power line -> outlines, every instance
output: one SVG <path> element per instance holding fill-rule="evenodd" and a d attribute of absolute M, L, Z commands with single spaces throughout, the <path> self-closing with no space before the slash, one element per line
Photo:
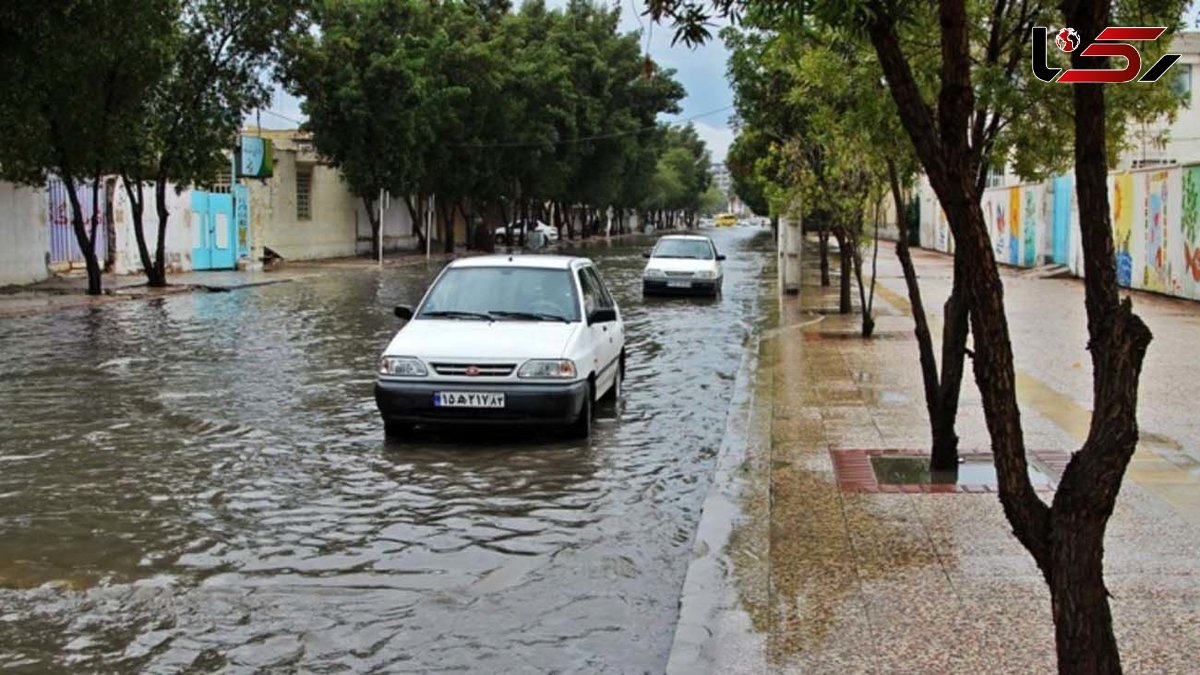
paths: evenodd
<path fill-rule="evenodd" d="M 491 148 L 538 147 L 549 145 L 562 145 L 610 139 L 639 134 L 657 129 L 659 125 L 655 125 L 626 131 L 560 140 L 551 142 L 521 142 L 474 144 L 461 144 L 450 146 L 460 148 L 478 148 L 482 149 Z M 671 123 L 678 124 L 689 122 L 733 109 L 733 104 L 712 110 L 681 120 Z"/>
<path fill-rule="evenodd" d="M 282 114 L 269 109 L 262 109 L 261 111 L 269 114 L 276 117 L 284 120 L 298 125 L 302 125 L 303 121 Z"/>

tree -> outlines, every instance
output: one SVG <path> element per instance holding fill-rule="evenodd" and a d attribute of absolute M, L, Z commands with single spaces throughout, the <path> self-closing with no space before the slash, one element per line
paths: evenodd
<path fill-rule="evenodd" d="M 312 9 L 313 30 L 302 31 L 288 44 L 283 71 L 285 84 L 290 92 L 303 99 L 302 108 L 309 119 L 303 127 L 312 134 L 313 144 L 320 154 L 341 172 L 351 191 L 361 200 L 371 223 L 374 252 L 378 254 L 380 227 L 376 201 L 385 189 L 404 196 L 413 192 L 424 172 L 422 150 L 432 139 L 431 106 L 427 66 L 424 58 L 434 26 L 433 7 L 419 0 L 317 0 Z"/>
<path fill-rule="evenodd" d="M 975 345 L 974 369 L 983 404 L 999 481 L 1000 502 L 1018 540 L 1030 552 L 1051 590 L 1060 673 L 1118 673 L 1121 669 L 1102 572 L 1103 535 L 1137 438 L 1136 395 L 1141 363 L 1151 335 L 1132 311 L 1129 299 L 1119 302 L 1105 182 L 1107 136 L 1122 125 L 1106 117 L 1104 91 L 1100 85 L 1072 85 L 1076 171 L 1087 256 L 1085 286 L 1094 373 L 1094 412 L 1087 442 L 1068 464 L 1051 506 L 1044 503 L 1033 490 L 1028 474 L 1002 286 L 979 202 L 987 165 L 983 160 L 998 138 L 1002 116 L 988 113 L 991 96 L 972 68 L 972 34 L 985 25 L 984 60 L 1000 73 L 1006 72 L 1002 53 L 1019 63 L 1021 50 L 1008 51 L 999 47 L 1007 35 L 1019 43 L 1029 38 L 1028 24 L 1050 10 L 1046 6 L 940 0 L 936 7 L 941 57 L 935 108 L 927 102 L 900 34 L 909 18 L 896 3 L 879 0 L 851 3 L 813 2 L 810 9 L 829 23 L 866 33 L 878 57 L 903 126 L 947 216 L 958 249 L 956 279 L 962 279 Z M 1084 40 L 1093 39 L 1110 17 L 1106 3 L 1064 2 L 1068 24 L 1076 26 Z M 1143 26 L 1177 22 L 1180 3 L 1140 3 L 1121 12 Z M 679 10 L 674 4 L 657 8 L 660 16 Z M 1030 87 L 1052 98 L 1052 89 Z M 702 25 L 685 31 L 700 36 Z M 739 3 L 723 2 L 725 10 Z"/>
<path fill-rule="evenodd" d="M 63 180 L 71 208 L 73 229 L 87 268 L 89 295 L 102 293 L 101 268 L 95 249 L 100 206 L 96 197 L 103 177 L 118 170 L 129 150 L 125 139 L 139 131 L 138 105 L 161 75 L 178 5 L 170 0 L 61 0 L 50 3 L 18 3 L 6 5 L 1 16 L 4 34 L 0 40 L 0 138 L 0 174 L 9 181 L 42 186 L 50 173 Z M 77 191 L 88 184 L 93 194 L 92 228 L 88 231 Z"/>
<path fill-rule="evenodd" d="M 181 10 L 165 43 L 169 49 L 169 61 L 162 75 L 138 107 L 146 124 L 124 138 L 130 150 L 118 168 L 131 206 L 131 218 L 142 266 L 150 286 L 166 286 L 165 244 L 168 222 L 167 191 L 171 183 L 178 189 L 212 180 L 230 163 L 224 152 L 233 148 L 243 118 L 252 109 L 269 103 L 271 93 L 262 76 L 276 55 L 279 40 L 297 21 L 297 3 L 278 0 L 183 0 Z M 156 250 L 151 257 L 143 225 L 146 183 L 153 186 L 157 219 Z"/>

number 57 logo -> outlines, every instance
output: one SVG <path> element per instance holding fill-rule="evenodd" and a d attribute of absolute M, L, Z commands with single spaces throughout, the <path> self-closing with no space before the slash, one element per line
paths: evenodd
<path fill-rule="evenodd" d="M 1047 27 L 1035 26 L 1032 30 L 1032 68 L 1034 76 L 1045 82 L 1074 83 L 1122 83 L 1134 81 L 1143 82 L 1156 82 L 1180 58 L 1181 54 L 1165 54 L 1144 74 L 1138 78 L 1141 67 L 1141 53 L 1129 41 L 1155 41 L 1166 31 L 1166 27 L 1108 27 L 1101 31 L 1094 41 L 1084 47 L 1080 55 L 1086 57 L 1119 57 L 1127 60 L 1124 69 L 1094 69 L 1074 68 L 1064 70 L 1047 66 Z M 1081 39 L 1073 28 L 1064 28 L 1055 35 L 1056 46 L 1065 53 L 1074 52 L 1080 45 Z"/>

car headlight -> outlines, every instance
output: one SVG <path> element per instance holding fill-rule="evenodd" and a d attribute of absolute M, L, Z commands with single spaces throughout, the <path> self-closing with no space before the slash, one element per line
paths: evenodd
<path fill-rule="evenodd" d="M 529 360 L 518 370 L 518 377 L 523 378 L 554 379 L 570 379 L 576 377 L 576 367 L 572 360 Z"/>
<path fill-rule="evenodd" d="M 379 374 L 406 377 L 423 377 L 427 375 L 427 370 L 423 363 L 418 359 L 411 357 L 400 357 L 386 356 L 381 359 L 379 370 Z"/>
<path fill-rule="evenodd" d="M 702 270 L 696 272 L 694 276 L 700 279 L 715 279 L 717 275 L 715 271 L 707 270 Z"/>
<path fill-rule="evenodd" d="M 665 271 L 653 268 L 647 268 L 644 272 L 644 278 L 656 278 L 665 276 Z"/>

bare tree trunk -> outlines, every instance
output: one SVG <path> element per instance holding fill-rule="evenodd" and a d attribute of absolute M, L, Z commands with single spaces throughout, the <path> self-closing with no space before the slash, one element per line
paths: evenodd
<path fill-rule="evenodd" d="M 380 232 L 381 224 L 378 213 L 376 209 L 376 199 L 372 196 L 365 194 L 360 197 L 363 203 L 371 228 L 371 250 L 373 259 L 379 259 L 381 243 Z M 375 192 L 372 194 L 379 194 Z"/>
<path fill-rule="evenodd" d="M 1153 334 L 1133 310 L 1130 298 L 1120 299 L 1115 267 L 1115 253 L 1107 191 L 1105 99 L 1103 85 L 1073 84 L 1076 184 L 1085 268 L 1085 302 L 1093 370 L 1093 411 L 1087 440 L 1067 465 L 1052 505 L 1049 534 L 1049 577 L 1060 674 L 1119 674 L 1122 670 L 1103 573 L 1103 539 L 1128 465 L 1138 441 L 1137 398 L 1142 364 Z M 1065 18 L 1088 41 L 1109 23 L 1109 3 L 1063 2 Z M 1104 68 L 1108 59 L 1085 58 L 1076 53 L 1071 58 L 1073 68 Z"/>
<path fill-rule="evenodd" d="M 821 224 L 818 234 L 820 263 L 821 283 L 822 288 L 831 286 L 829 255 L 829 238 L 830 234 L 828 228 L 825 224 Z"/>
<path fill-rule="evenodd" d="M 877 266 L 879 235 L 878 218 L 878 207 L 876 213 L 876 221 L 874 239 L 873 260 L 871 280 L 871 286 L 869 292 L 865 288 L 862 271 L 863 262 L 862 257 L 856 246 L 853 250 L 855 274 L 857 281 L 862 309 L 861 332 L 863 338 L 868 339 L 872 337 L 875 325 L 875 321 L 873 317 L 873 303 L 877 273 Z"/>
<path fill-rule="evenodd" d="M 69 202 L 72 210 L 72 225 L 79 248 L 84 257 L 88 280 L 88 287 L 87 294 L 92 295 L 100 295 L 102 291 L 101 271 L 95 254 L 94 239 L 89 239 L 81 206 L 76 190 L 77 184 L 73 175 L 69 172 L 64 170 L 61 177 L 67 190 Z"/>
<path fill-rule="evenodd" d="M 167 282 L 165 272 L 166 256 L 165 248 L 166 242 L 166 232 L 170 214 L 167 203 L 167 185 L 168 181 L 165 172 L 160 171 L 155 180 L 155 196 L 156 214 L 158 219 L 156 249 L 154 265 L 156 279 L 150 284 L 165 286 Z"/>
<path fill-rule="evenodd" d="M 833 229 L 833 233 L 839 245 L 840 263 L 839 314 L 848 314 L 852 313 L 852 295 L 853 255 L 849 238 L 840 226 Z"/>
<path fill-rule="evenodd" d="M 917 341 L 926 405 L 930 423 L 932 444 L 931 469 L 939 472 L 956 471 L 958 466 L 957 439 L 955 431 L 957 404 L 958 397 L 956 391 L 952 398 L 946 397 L 953 408 L 949 415 L 943 415 L 943 396 L 938 374 L 938 368 L 926 313 L 908 241 L 909 235 L 907 220 L 899 216 L 897 222 L 899 234 L 896 251 L 902 267 L 915 326 L 914 331 Z M 897 213 L 902 215 L 904 207 L 899 179 L 894 162 L 888 161 L 889 179 L 893 199 Z M 958 358 L 958 374 L 954 381 L 961 385 L 963 357 Z M 956 323 L 956 328 L 961 334 L 964 347 L 966 334 L 965 328 L 958 328 Z"/>
<path fill-rule="evenodd" d="M 130 204 L 130 213 L 140 261 L 142 265 L 143 273 L 147 276 L 148 285 L 155 286 L 156 276 L 156 270 L 153 264 L 145 236 L 144 225 L 144 214 L 145 200 L 143 182 L 139 179 L 133 181 L 126 172 L 121 179 L 125 191 Z"/>
<path fill-rule="evenodd" d="M 453 254 L 455 250 L 455 231 L 453 219 L 453 203 L 447 204 L 448 199 L 444 198 L 438 201 L 438 209 L 441 213 L 444 232 L 444 253 L 449 254 Z"/>

